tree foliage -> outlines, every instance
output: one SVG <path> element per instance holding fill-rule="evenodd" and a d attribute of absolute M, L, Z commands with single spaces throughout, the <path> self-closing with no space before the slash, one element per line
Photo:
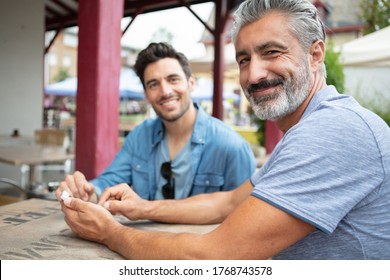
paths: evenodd
<path fill-rule="evenodd" d="M 327 42 L 327 46 L 325 56 L 325 61 L 324 61 L 327 71 L 327 77 L 326 81 L 328 85 L 334 85 L 338 91 L 338 92 L 343 93 L 344 91 L 344 76 L 343 67 L 341 63 L 339 58 L 340 56 L 340 52 L 336 52 L 334 49 L 334 45 L 332 41 L 328 41 L 330 42 Z"/>
<path fill-rule="evenodd" d="M 359 17 L 365 22 L 366 26 L 363 31 L 364 36 L 365 35 L 379 30 L 390 25 L 390 0 L 362 0 L 359 5 L 360 11 Z"/>
<path fill-rule="evenodd" d="M 70 75 L 68 69 L 63 67 L 59 67 L 58 72 L 53 78 L 54 83 L 55 82 L 59 82 L 64 80 L 70 77 Z"/>
<path fill-rule="evenodd" d="M 163 42 L 167 43 L 172 44 L 174 37 L 173 33 L 168 30 L 164 27 L 160 27 L 159 29 L 155 31 L 152 35 L 151 42 Z"/>

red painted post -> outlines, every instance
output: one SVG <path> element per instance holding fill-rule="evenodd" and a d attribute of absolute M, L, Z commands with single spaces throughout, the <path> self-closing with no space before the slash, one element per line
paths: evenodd
<path fill-rule="evenodd" d="M 119 84 L 121 60 L 121 22 L 124 4 L 123 0 L 112 1 L 108 0 L 98 0 L 94 1 L 84 0 L 79 0 L 78 18 L 79 34 L 78 61 L 78 82 L 76 122 L 76 160 L 75 167 L 86 175 L 87 179 L 91 179 L 97 176 L 113 159 L 117 151 L 118 140 Z"/>
<path fill-rule="evenodd" d="M 213 100 L 213 110 L 212 115 L 217 118 L 223 120 L 223 91 L 224 69 L 224 55 L 225 39 L 226 35 L 224 31 L 225 27 L 224 24 L 224 20 L 226 12 L 225 8 L 226 4 L 224 0 L 215 2 L 216 7 L 215 18 L 214 44 L 214 51 L 213 74 L 214 79 Z"/>
<path fill-rule="evenodd" d="M 265 134 L 265 142 L 266 154 L 268 154 L 272 153 L 273 150 L 277 144 L 283 136 L 283 132 L 276 127 L 275 123 L 270 121 L 266 121 Z"/>

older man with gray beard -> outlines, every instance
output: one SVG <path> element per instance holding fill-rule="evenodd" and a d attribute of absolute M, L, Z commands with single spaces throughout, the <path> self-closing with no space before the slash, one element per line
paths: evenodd
<path fill-rule="evenodd" d="M 153 203 L 140 200 L 135 194 L 119 186 L 103 195 L 99 203 L 103 206 L 113 198 L 132 202 L 133 217 L 151 219 L 177 223 L 202 223 L 221 222 L 220 226 L 210 233 L 201 235 L 146 232 L 123 226 L 116 222 L 104 208 L 76 199 L 66 199 L 63 208 L 69 226 L 81 237 L 102 243 L 126 257 L 133 259 L 369 259 L 390 259 L 390 128 L 380 117 L 362 107 L 351 97 L 339 94 L 333 86 L 326 85 L 324 60 L 325 52 L 325 31 L 316 9 L 308 0 L 248 0 L 241 4 L 235 14 L 235 27 L 233 35 L 236 51 L 236 58 L 240 71 L 240 82 L 251 105 L 259 118 L 272 120 L 285 134 L 264 166 L 239 188 L 232 191 L 200 195 L 172 203 L 159 204 L 160 209 L 170 209 L 171 214 L 162 217 L 149 211 Z M 99 232 L 104 226 L 105 234 L 96 238 L 93 232 Z M 175 212 L 187 213 L 179 217 Z"/>

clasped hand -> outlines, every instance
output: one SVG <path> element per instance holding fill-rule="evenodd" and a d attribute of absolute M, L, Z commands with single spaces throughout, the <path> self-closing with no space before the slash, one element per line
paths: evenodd
<path fill-rule="evenodd" d="M 137 220 L 142 218 L 143 209 L 146 205 L 147 201 L 141 198 L 126 184 L 120 184 L 106 189 L 102 194 L 97 204 L 90 202 L 96 202 L 97 200 L 93 185 L 89 183 L 81 172 L 76 171 L 73 175 L 68 175 L 56 191 L 56 196 L 59 201 L 62 202 L 61 195 L 62 191 L 67 191 L 71 196 L 66 199 L 61 203 L 66 222 L 74 233 L 85 239 L 103 243 L 108 230 L 117 227 L 119 223 L 113 218 L 111 214 L 119 214 L 124 216 L 131 220 Z"/>
<path fill-rule="evenodd" d="M 126 184 L 121 184 L 108 188 L 104 191 L 100 197 L 98 204 L 102 206 L 108 210 L 113 214 L 122 215 L 126 217 L 130 220 L 138 220 L 143 218 L 143 212 L 146 208 L 148 201 L 141 198 Z"/>
<path fill-rule="evenodd" d="M 96 202 L 108 210 L 113 214 L 123 215 L 124 216 L 131 220 L 135 220 L 142 219 L 142 213 L 146 206 L 147 202 L 141 198 L 126 184 L 121 184 L 105 189 L 98 201 L 93 185 L 89 183 L 81 172 L 77 171 L 72 175 L 68 175 L 64 181 L 60 185 L 55 194 L 58 200 L 61 201 L 61 192 L 66 191 L 74 198 L 79 198 L 85 201 Z"/>

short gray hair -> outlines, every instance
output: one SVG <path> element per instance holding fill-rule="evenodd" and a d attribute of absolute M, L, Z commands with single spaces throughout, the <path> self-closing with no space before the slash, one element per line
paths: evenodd
<path fill-rule="evenodd" d="M 326 36 L 325 27 L 319 16 L 317 9 L 310 1 L 306 0 L 247 0 L 241 4 L 234 14 L 234 21 L 232 33 L 233 42 L 236 42 L 238 31 L 244 26 L 254 22 L 262 18 L 271 11 L 278 11 L 287 15 L 290 20 L 290 31 L 298 40 L 301 44 L 304 50 L 309 50 L 313 43 L 319 40 L 325 41 Z M 326 75 L 325 67 L 323 67 L 324 74 Z"/>
<path fill-rule="evenodd" d="M 284 13 L 290 17 L 290 29 L 292 33 L 301 43 L 305 49 L 309 49 L 314 42 L 320 40 L 325 41 L 325 27 L 318 14 L 317 9 L 310 1 L 306 0 L 247 0 L 241 4 L 234 14 L 234 23 L 232 33 L 233 40 L 236 41 L 238 31 L 244 26 L 260 19 L 265 16 L 268 12 L 277 11 Z"/>

